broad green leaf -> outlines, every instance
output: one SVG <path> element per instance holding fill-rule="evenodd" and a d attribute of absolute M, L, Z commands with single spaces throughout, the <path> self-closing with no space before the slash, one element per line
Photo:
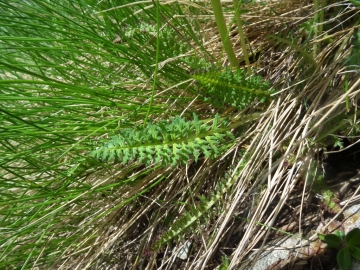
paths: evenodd
<path fill-rule="evenodd" d="M 325 242 L 325 236 L 327 235 L 319 233 L 318 232 L 318 236 L 320 240 Z"/>
<path fill-rule="evenodd" d="M 348 247 L 345 247 L 345 248 L 339 251 L 337 255 L 337 261 L 339 265 L 341 270 L 346 270 L 350 269 L 351 265 L 351 258 L 350 251 Z"/>
<path fill-rule="evenodd" d="M 350 2 L 354 4 L 356 6 L 360 6 L 360 1 L 358 0 L 350 0 Z"/>
<path fill-rule="evenodd" d="M 351 256 L 352 256 L 356 259 L 360 261 L 360 248 L 359 248 L 355 246 L 351 246 L 350 248 L 350 252 Z"/>
<path fill-rule="evenodd" d="M 335 232 L 335 234 L 341 238 L 343 240 L 345 240 L 345 235 L 343 231 L 338 230 L 338 231 Z"/>
<path fill-rule="evenodd" d="M 324 240 L 329 246 L 337 249 L 340 247 L 342 241 L 341 241 L 340 237 L 336 236 L 338 235 L 332 234 L 327 234 L 326 236 L 325 234 Z"/>
<path fill-rule="evenodd" d="M 360 244 L 360 230 L 359 228 L 355 228 L 349 232 L 345 237 L 346 245 L 355 246 Z"/>

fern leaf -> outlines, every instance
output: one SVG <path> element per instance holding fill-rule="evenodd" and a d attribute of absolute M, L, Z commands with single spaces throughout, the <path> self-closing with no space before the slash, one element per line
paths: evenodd
<path fill-rule="evenodd" d="M 194 120 L 188 121 L 178 116 L 172 118 L 168 121 L 161 121 L 158 123 L 150 123 L 145 127 L 136 127 L 132 129 L 127 128 L 121 131 L 119 135 L 111 137 L 110 141 L 104 144 L 90 153 L 93 157 L 104 161 L 121 160 L 124 165 L 131 161 L 136 161 L 148 164 L 153 162 L 160 163 L 165 166 L 168 165 L 174 166 L 186 163 L 189 159 L 194 158 L 196 162 L 202 153 L 207 157 L 216 157 L 226 150 L 222 145 L 227 139 L 234 139 L 234 137 L 226 128 L 227 123 L 224 121 L 220 123 L 220 119 L 217 114 L 211 125 L 199 120 L 194 113 Z"/>
<path fill-rule="evenodd" d="M 261 102 L 269 101 L 272 91 L 270 91 L 270 86 L 268 82 L 264 82 L 260 76 L 255 76 L 247 77 L 247 71 L 240 69 L 233 71 L 226 67 L 224 71 L 213 71 L 205 72 L 202 74 L 195 74 L 191 76 L 200 83 L 202 92 L 204 96 L 204 101 L 208 102 L 217 107 L 222 107 L 230 105 L 240 110 L 243 109 L 257 98 Z"/>
<path fill-rule="evenodd" d="M 231 173 L 226 173 L 225 178 L 221 181 L 218 182 L 216 187 L 212 194 L 207 198 L 204 196 L 199 196 L 200 203 L 196 207 L 190 206 L 190 210 L 184 213 L 180 219 L 173 224 L 169 231 L 166 233 L 155 243 L 154 248 L 158 249 L 162 246 L 168 242 L 173 239 L 179 239 L 183 235 L 192 230 L 200 220 L 207 213 L 211 214 L 209 210 L 217 203 L 219 202 L 224 194 L 229 191 L 231 187 L 234 183 L 237 178 L 237 176 L 243 168 L 247 161 L 244 157 L 241 165 L 238 169 L 237 174 L 230 178 Z"/>

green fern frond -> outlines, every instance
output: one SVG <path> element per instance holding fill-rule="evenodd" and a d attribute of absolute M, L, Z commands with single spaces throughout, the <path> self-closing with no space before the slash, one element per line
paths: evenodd
<path fill-rule="evenodd" d="M 168 121 L 161 121 L 158 123 L 149 123 L 144 127 L 140 127 L 128 128 L 121 131 L 120 135 L 114 136 L 102 146 L 91 152 L 91 156 L 102 161 L 121 160 L 123 164 L 133 161 L 144 162 L 145 164 L 156 163 L 160 163 L 165 166 L 168 165 L 174 166 L 178 164 L 184 164 L 192 157 L 196 162 L 202 153 L 208 158 L 213 158 L 219 156 L 226 148 L 226 142 L 230 139 L 234 139 L 234 136 L 230 133 L 226 127 L 226 122 L 223 120 L 219 126 L 219 116 L 216 115 L 212 125 L 199 120 L 194 113 L 194 120 L 188 121 L 178 116 L 172 118 Z"/>
<path fill-rule="evenodd" d="M 155 243 L 154 248 L 157 249 L 161 248 L 163 245 L 173 239 L 179 239 L 185 234 L 195 230 L 196 226 L 199 221 L 214 205 L 216 203 L 220 200 L 225 191 L 221 191 L 217 190 L 212 195 L 210 199 L 201 198 L 199 205 L 195 208 L 191 206 L 189 211 L 183 214 L 183 215 L 178 221 L 173 224 L 171 229 L 166 233 Z M 228 182 L 226 187 L 226 191 L 230 187 L 232 183 Z"/>
<path fill-rule="evenodd" d="M 180 219 L 173 224 L 171 229 L 160 238 L 154 245 L 154 249 L 159 249 L 168 242 L 173 239 L 180 239 L 185 234 L 196 230 L 196 226 L 200 219 L 204 219 L 206 222 L 205 216 L 207 213 L 211 213 L 212 207 L 222 198 L 223 194 L 227 193 L 236 180 L 238 175 L 241 171 L 246 163 L 246 159 L 243 159 L 241 165 L 238 169 L 236 174 L 232 176 L 230 173 L 226 173 L 224 178 L 218 182 L 216 187 L 209 197 L 208 199 L 204 196 L 199 196 L 200 203 L 196 207 L 190 206 L 190 210 L 184 213 Z"/>
<path fill-rule="evenodd" d="M 271 91 L 269 82 L 264 82 L 261 76 L 248 76 L 246 71 L 241 69 L 231 70 L 229 67 L 222 71 L 212 70 L 207 71 L 203 70 L 196 71 L 192 76 L 201 86 L 200 90 L 204 97 L 204 101 L 208 102 L 217 107 L 231 106 L 240 110 L 245 108 L 257 98 L 260 102 L 266 102 L 270 100 L 273 92 Z"/>

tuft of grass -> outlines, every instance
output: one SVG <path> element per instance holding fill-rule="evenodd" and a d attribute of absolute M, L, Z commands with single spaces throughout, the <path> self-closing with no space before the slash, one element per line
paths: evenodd
<path fill-rule="evenodd" d="M 26 268 L 38 266 L 48 267 L 61 261 L 63 256 L 77 250 L 86 250 L 99 237 L 104 217 L 116 209 L 111 201 L 115 194 L 123 194 L 121 188 L 136 181 L 137 176 L 125 177 L 118 181 L 114 181 L 113 166 L 101 163 L 90 157 L 89 152 L 94 149 L 99 137 L 116 134 L 119 128 L 135 126 L 149 115 L 177 115 L 191 99 L 183 94 L 188 76 L 184 70 L 179 68 L 180 56 L 191 49 L 192 43 L 197 40 L 196 32 L 187 31 L 191 38 L 186 40 L 175 30 L 179 28 L 192 29 L 191 23 L 185 20 L 168 21 L 173 11 L 181 12 L 182 8 L 178 5 L 172 5 L 173 10 L 166 6 L 159 6 L 161 16 L 154 16 L 153 8 L 146 3 L 137 3 L 117 9 L 109 3 L 90 1 L 71 2 L 14 1 L 0 4 L 2 34 L 0 38 L 0 76 L 1 102 L 0 109 L 2 122 L 0 135 L 1 169 L 1 239 L 0 268 L 11 266 Z M 123 34 L 123 28 L 137 30 L 122 43 L 114 43 L 115 36 Z M 154 80 L 154 62 L 159 65 L 158 77 L 166 75 L 166 80 Z M 141 11 L 141 22 L 132 14 Z M 176 59 L 160 66 L 163 60 Z M 180 85 L 175 89 L 167 89 L 176 83 Z M 158 26 L 158 31 L 154 33 L 150 28 Z M 151 90 L 151 82 L 155 83 L 153 88 L 157 92 Z M 149 29 L 140 28 L 145 23 Z M 161 52 L 155 57 L 153 51 Z"/>

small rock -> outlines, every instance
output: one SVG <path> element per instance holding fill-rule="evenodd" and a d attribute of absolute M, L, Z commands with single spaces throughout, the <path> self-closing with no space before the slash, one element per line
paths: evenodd
<path fill-rule="evenodd" d="M 176 256 L 181 259 L 184 260 L 186 260 L 188 257 L 188 255 L 190 251 L 191 242 L 190 241 L 186 241 L 181 247 L 176 250 L 175 248 L 175 250 Z"/>

